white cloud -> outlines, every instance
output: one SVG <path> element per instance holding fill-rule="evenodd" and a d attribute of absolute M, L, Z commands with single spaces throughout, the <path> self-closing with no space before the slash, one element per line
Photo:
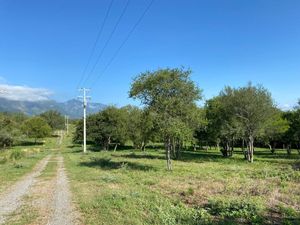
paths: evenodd
<path fill-rule="evenodd" d="M 38 101 L 49 100 L 49 98 L 53 93 L 50 91 L 46 89 L 40 88 L 35 88 L 24 86 L 20 86 L 4 84 L 0 84 L 0 96 L 1 98 L 5 98 L 10 100 L 21 101 L 28 101 L 33 102 Z"/>
<path fill-rule="evenodd" d="M 295 104 L 286 103 L 284 104 L 279 104 L 278 107 L 282 110 L 284 111 L 288 111 L 294 109 L 295 105 Z"/>

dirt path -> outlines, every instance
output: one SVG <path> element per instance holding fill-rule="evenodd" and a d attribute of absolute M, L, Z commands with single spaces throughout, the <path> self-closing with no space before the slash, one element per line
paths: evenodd
<path fill-rule="evenodd" d="M 27 194 L 30 189 L 36 182 L 38 177 L 44 169 L 48 163 L 49 160 L 51 156 L 49 155 L 39 162 L 32 172 L 28 174 L 6 191 L 4 193 L 0 194 L 0 224 L 4 224 L 7 218 L 7 216 L 13 212 L 21 206 L 22 202 L 22 198 Z"/>
<path fill-rule="evenodd" d="M 28 215 L 32 215 L 32 218 L 24 224 L 37 225 L 81 225 L 80 215 L 73 204 L 67 176 L 65 171 L 63 157 L 61 156 L 57 156 L 50 159 L 46 169 L 37 180 L 37 182 L 30 189 L 23 200 L 22 208 L 20 208 L 7 220 L 8 224 L 14 224 L 22 220 L 22 216 L 26 214 Z"/>
<path fill-rule="evenodd" d="M 56 186 L 54 194 L 54 198 L 53 205 L 52 204 L 53 211 L 50 219 L 48 223 L 48 225 L 76 225 L 80 224 L 79 219 L 79 214 L 76 210 L 72 202 L 71 198 L 71 194 L 67 177 L 64 166 L 63 158 L 64 157 L 60 156 L 56 159 L 58 159 L 58 169 L 56 179 Z"/>

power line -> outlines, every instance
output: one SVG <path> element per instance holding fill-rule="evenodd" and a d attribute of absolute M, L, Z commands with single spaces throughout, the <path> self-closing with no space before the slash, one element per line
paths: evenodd
<path fill-rule="evenodd" d="M 119 47 L 115 52 L 111 58 L 102 71 L 92 84 L 92 88 L 98 82 L 99 78 L 103 75 L 114 60 L 119 53 L 120 51 L 129 39 L 135 30 L 141 22 L 145 16 L 148 11 L 149 11 L 155 0 L 151 0 L 151 1 L 146 8 L 142 14 L 132 28 L 124 40 Z"/>
<path fill-rule="evenodd" d="M 84 81 L 83 84 L 84 85 L 88 82 L 91 77 L 91 76 L 99 62 L 102 57 L 102 56 L 104 52 L 111 40 L 115 32 L 121 21 L 123 17 L 124 16 L 129 4 L 130 0 L 127 0 L 126 4 L 121 13 L 117 21 L 117 22 L 114 27 L 103 47 L 101 50 L 100 54 L 98 56 L 95 63 L 94 64 L 87 77 Z"/>
<path fill-rule="evenodd" d="M 97 34 L 96 39 L 93 45 L 92 50 L 89 56 L 87 63 L 84 68 L 83 72 L 81 76 L 81 78 L 77 86 L 77 90 L 81 84 L 81 83 L 84 79 L 85 78 L 86 72 L 90 64 L 92 58 L 95 52 L 96 48 L 96 47 L 101 36 L 108 17 L 110 13 L 114 0 L 111 0 L 107 10 L 103 21 L 101 25 L 100 29 Z"/>

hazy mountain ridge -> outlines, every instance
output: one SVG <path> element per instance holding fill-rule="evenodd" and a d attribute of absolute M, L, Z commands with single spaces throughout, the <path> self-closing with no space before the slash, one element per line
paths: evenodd
<path fill-rule="evenodd" d="M 28 115 L 37 115 L 46 111 L 51 110 L 56 110 L 65 115 L 67 115 L 71 118 L 81 118 L 83 111 L 82 102 L 78 100 L 74 99 L 64 102 L 58 102 L 53 100 L 37 101 L 33 102 L 27 101 L 19 101 L 9 100 L 4 98 L 0 98 L 0 112 L 22 112 Z M 89 103 L 87 109 L 87 114 L 92 114 L 104 109 L 106 105 L 99 103 Z"/>

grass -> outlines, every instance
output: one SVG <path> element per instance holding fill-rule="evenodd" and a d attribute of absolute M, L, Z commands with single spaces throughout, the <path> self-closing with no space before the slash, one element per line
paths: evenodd
<path fill-rule="evenodd" d="M 285 151 L 277 151 L 276 155 L 271 155 L 268 150 L 256 149 L 255 163 L 251 164 L 244 161 L 241 152 L 236 153 L 233 158 L 223 158 L 220 153 L 214 150 L 193 152 L 184 152 L 181 160 L 173 161 L 174 170 L 170 172 L 166 171 L 166 166 L 163 150 L 150 150 L 145 153 L 131 150 L 120 150 L 116 152 L 91 152 L 83 156 L 80 147 L 69 146 L 64 153 L 65 162 L 71 181 L 72 190 L 85 220 L 85 224 L 103 224 L 107 225 L 130 224 L 246 224 L 300 224 L 300 172 L 295 169 L 300 156 L 295 152 L 292 156 L 287 156 Z"/>
<path fill-rule="evenodd" d="M 56 138 L 47 138 L 43 144 L 38 145 L 34 145 L 30 142 L 26 142 L 26 144 L 22 146 L 16 146 L 6 150 L 0 150 L 0 192 L 4 191 L 8 187 L 19 179 L 24 175 L 32 170 L 36 163 L 48 154 L 50 153 L 50 150 L 56 147 Z"/>
<path fill-rule="evenodd" d="M 22 208 L 17 209 L 14 213 L 11 214 L 8 220 L 8 221 L 5 222 L 6 225 L 22 225 L 33 224 L 33 223 L 36 219 L 38 216 L 38 211 L 29 205 L 26 204 L 21 207 Z M 30 201 L 28 196 L 26 196 L 24 200 L 23 198 L 23 201 Z"/>

